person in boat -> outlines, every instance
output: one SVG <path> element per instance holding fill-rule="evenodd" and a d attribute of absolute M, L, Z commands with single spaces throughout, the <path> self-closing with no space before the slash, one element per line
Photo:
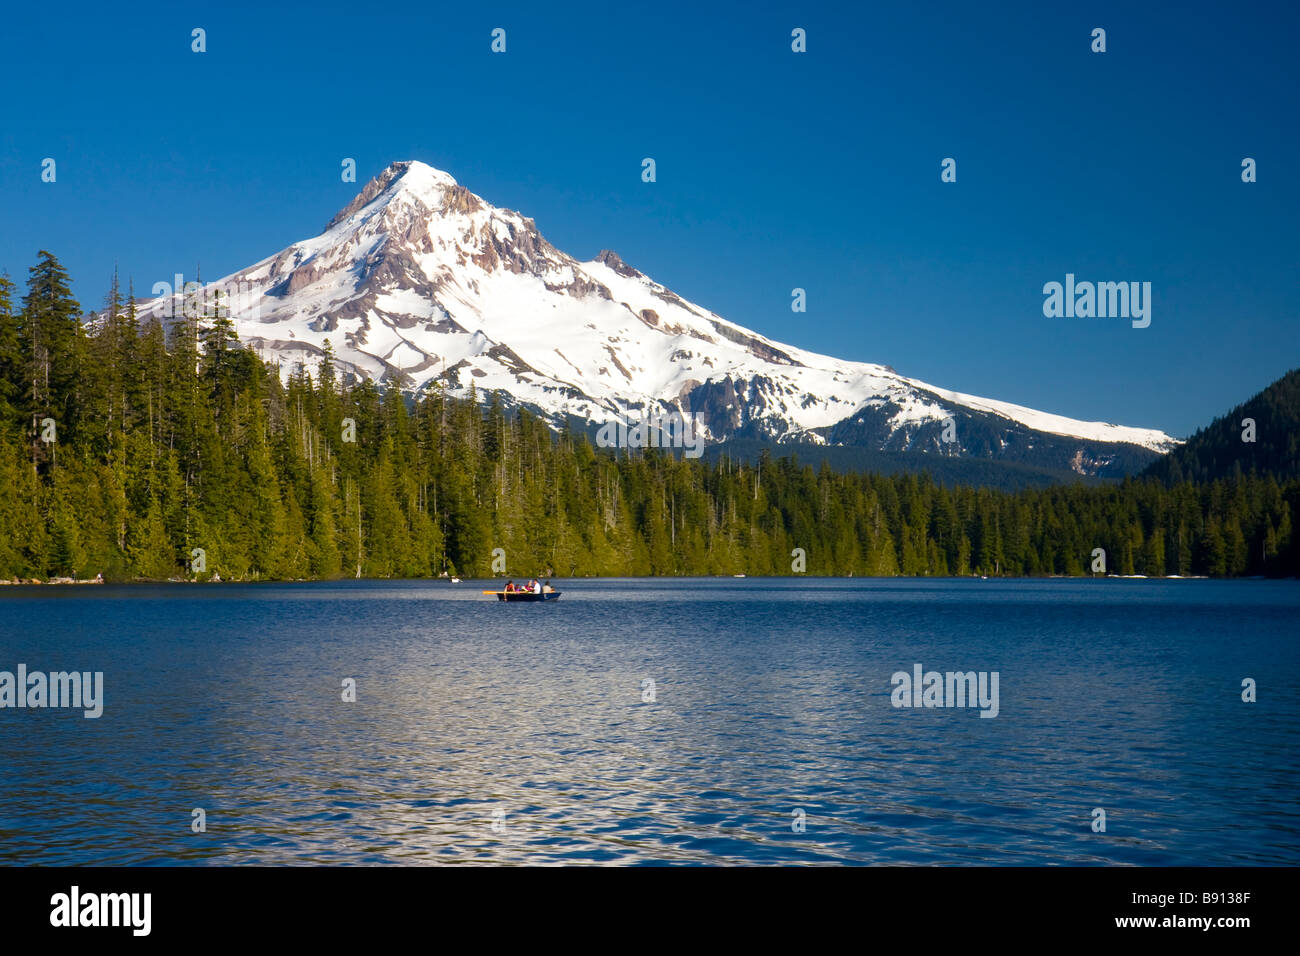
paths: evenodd
<path fill-rule="evenodd" d="M 528 583 L 526 590 L 532 593 L 541 593 L 541 587 L 539 583 L 536 579 L 531 579 Z"/>
<path fill-rule="evenodd" d="M 515 591 L 515 587 L 513 581 L 511 580 L 506 583 L 504 588 L 505 592 L 511 593 Z"/>
<path fill-rule="evenodd" d="M 549 581 L 544 584 L 542 589 L 543 593 L 553 593 L 554 589 Z"/>

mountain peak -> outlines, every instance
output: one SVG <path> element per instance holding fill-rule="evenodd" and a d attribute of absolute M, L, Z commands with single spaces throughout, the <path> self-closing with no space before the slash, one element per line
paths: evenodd
<path fill-rule="evenodd" d="M 385 192 L 391 190 L 401 190 L 425 198 L 457 185 L 456 180 L 449 174 L 419 161 L 408 160 L 392 162 L 381 172 L 369 181 L 357 196 L 335 215 L 325 227 L 326 232 L 348 219 Z"/>
<path fill-rule="evenodd" d="M 581 262 L 548 243 L 531 219 L 477 196 L 448 174 L 419 161 L 393 162 L 371 179 L 320 235 L 302 240 L 218 283 L 240 290 L 231 312 L 241 340 L 282 360 L 286 369 L 317 367 L 328 339 L 342 374 L 407 383 L 416 390 L 440 384 L 455 392 L 499 393 L 555 422 L 577 418 L 598 425 L 672 413 L 690 415 L 705 440 L 750 439 L 856 446 L 944 457 L 1004 458 L 1088 474 L 1120 474 L 1177 444 L 1160 432 L 1073 419 L 940 389 L 876 365 L 843 361 L 772 341 L 676 294 L 603 248 L 593 261 Z M 147 304 L 141 315 L 165 314 L 170 296 Z M 950 421 L 956 425 L 957 442 L 944 435 Z"/>
<path fill-rule="evenodd" d="M 399 179 L 402 187 L 422 192 L 457 186 L 457 181 L 450 174 L 422 162 L 410 160 L 391 163 L 380 176 L 392 173 Z"/>

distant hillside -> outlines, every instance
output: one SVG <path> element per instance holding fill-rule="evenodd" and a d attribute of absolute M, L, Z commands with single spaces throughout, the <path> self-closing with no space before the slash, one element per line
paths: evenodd
<path fill-rule="evenodd" d="M 1144 473 L 1172 484 L 1183 480 L 1206 481 L 1242 474 L 1272 475 L 1279 480 L 1300 477 L 1300 368 L 1287 374 L 1260 393 L 1196 433 L 1183 445 L 1154 462 Z M 1244 440 L 1246 418 L 1254 421 L 1254 441 Z"/>
<path fill-rule="evenodd" d="M 1113 445 L 1107 450 L 1113 459 L 1103 475 L 1081 474 L 1063 464 L 1055 468 L 1002 458 L 879 450 L 871 447 L 788 442 L 778 443 L 756 438 L 734 438 L 716 443 L 704 443 L 702 457 L 707 463 L 729 460 L 735 463 L 757 464 L 765 452 L 773 461 L 790 458 L 818 469 L 824 461 L 835 472 L 888 475 L 928 473 L 936 483 L 948 487 L 961 485 L 1011 492 L 1027 489 L 1076 484 L 1095 486 L 1117 483 L 1124 476 L 1139 473 L 1153 458 L 1153 452 L 1134 446 Z M 571 416 L 564 424 L 571 433 L 585 435 L 594 446 L 597 442 L 598 427 L 588 422 Z M 505 410 L 517 411 L 519 407 L 502 392 L 495 396 Z"/>
<path fill-rule="evenodd" d="M 1090 486 L 1113 483 L 1119 479 L 1078 474 L 1066 468 L 1052 469 L 1024 463 L 997 459 L 933 454 L 926 456 L 861 447 L 805 444 L 788 444 L 774 445 L 756 440 L 735 439 L 705 447 L 703 458 L 707 461 L 716 461 L 726 457 L 751 464 L 756 463 L 765 449 L 773 459 L 795 457 L 799 463 L 819 467 L 824 460 L 835 472 L 875 473 L 884 475 L 927 472 L 938 484 L 949 487 L 964 485 L 1010 491 L 1077 483 Z"/>

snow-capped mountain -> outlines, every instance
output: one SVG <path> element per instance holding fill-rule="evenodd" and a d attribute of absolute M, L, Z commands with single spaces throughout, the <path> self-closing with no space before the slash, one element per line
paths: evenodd
<path fill-rule="evenodd" d="M 359 375 L 400 380 L 417 391 L 440 379 L 452 390 L 500 391 L 556 422 L 574 418 L 596 425 L 675 411 L 694 416 L 698 434 L 708 441 L 741 438 L 869 446 L 875 448 L 1041 462 L 1087 474 L 1129 469 L 1178 444 L 1160 431 L 1072 419 L 930 386 L 880 365 L 842 361 L 771 340 L 679 297 L 608 251 L 582 263 L 547 243 L 529 217 L 492 206 L 444 173 L 419 162 L 396 162 L 374 179 L 319 234 L 206 287 L 222 289 L 240 338 L 289 370 L 300 362 L 313 371 L 328 339 L 341 369 Z M 145 313 L 168 316 L 175 303 L 167 296 L 142 305 Z"/>

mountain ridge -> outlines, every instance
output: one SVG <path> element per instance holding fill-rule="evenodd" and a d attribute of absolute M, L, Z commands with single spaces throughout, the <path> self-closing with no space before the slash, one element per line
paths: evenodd
<path fill-rule="evenodd" d="M 1149 466 L 1144 473 L 1172 485 L 1183 480 L 1208 481 L 1230 477 L 1235 473 L 1255 473 L 1285 480 L 1300 477 L 1300 368 L 1292 370 L 1196 432 L 1183 444 Z"/>
<path fill-rule="evenodd" d="M 1083 421 L 933 386 L 876 364 L 844 361 L 776 341 L 676 295 L 607 248 L 583 262 L 548 243 L 528 216 L 493 206 L 442 171 L 413 160 L 391 163 L 327 222 L 325 230 L 205 287 L 235 288 L 230 314 L 241 339 L 291 367 L 318 365 L 328 339 L 337 365 L 349 374 L 398 383 L 417 392 L 439 383 L 455 392 L 500 392 L 555 424 L 575 416 L 596 424 L 676 412 L 693 418 L 707 442 L 737 439 L 869 447 L 931 457 L 967 456 L 1066 467 L 1083 476 L 1131 473 L 1179 443 L 1159 430 Z M 142 315 L 164 317 L 177 301 L 165 296 L 142 304 Z"/>

